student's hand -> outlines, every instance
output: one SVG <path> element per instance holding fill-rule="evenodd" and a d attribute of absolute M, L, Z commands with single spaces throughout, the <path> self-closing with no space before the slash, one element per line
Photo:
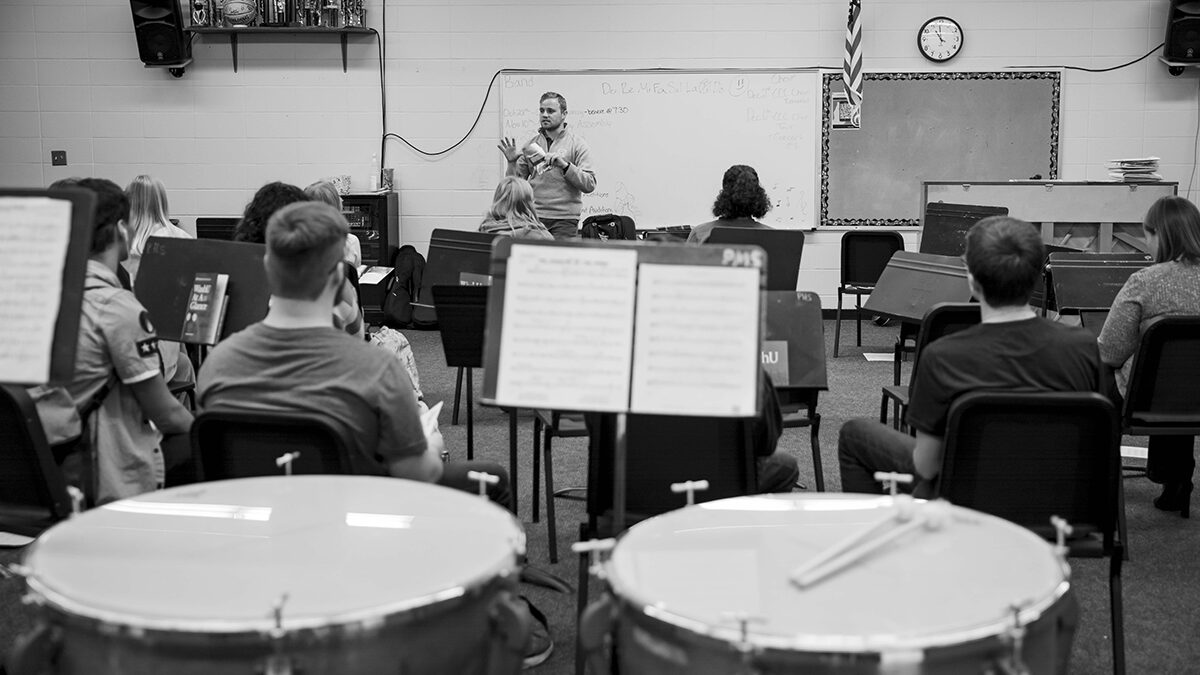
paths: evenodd
<path fill-rule="evenodd" d="M 516 162 L 520 156 L 520 154 L 513 138 L 502 138 L 497 147 L 502 152 L 509 163 Z"/>

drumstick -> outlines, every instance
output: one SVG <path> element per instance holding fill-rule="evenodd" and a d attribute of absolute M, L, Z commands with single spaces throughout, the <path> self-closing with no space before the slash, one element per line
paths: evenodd
<path fill-rule="evenodd" d="M 903 522 L 911 519 L 913 512 L 913 501 L 910 495 L 897 495 L 894 500 L 895 510 L 887 517 L 839 542 L 833 546 L 825 550 L 798 568 L 793 573 L 793 578 L 799 578 L 804 576 L 838 556 L 869 540 L 886 527 L 895 521 Z"/>

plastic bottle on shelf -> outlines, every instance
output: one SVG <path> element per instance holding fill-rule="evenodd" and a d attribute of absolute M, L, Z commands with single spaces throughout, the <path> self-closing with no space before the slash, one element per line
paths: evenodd
<path fill-rule="evenodd" d="M 380 169 L 378 153 L 372 154 L 370 169 L 370 173 L 368 179 L 368 189 L 373 192 L 379 190 L 379 181 Z"/>

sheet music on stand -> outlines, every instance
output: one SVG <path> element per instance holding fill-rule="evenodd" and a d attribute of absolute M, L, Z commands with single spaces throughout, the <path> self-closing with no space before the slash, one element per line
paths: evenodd
<path fill-rule="evenodd" d="M 89 191 L 76 189 L 54 190 L 0 189 L 0 382 L 27 385 L 68 383 L 73 375 L 84 280 L 91 239 L 95 197 Z"/>
<path fill-rule="evenodd" d="M 516 241 L 503 236 L 494 244 L 484 357 L 483 402 L 499 406 L 616 413 L 618 430 L 614 458 L 614 523 L 619 529 L 624 521 L 624 414 L 629 413 L 751 418 L 757 414 L 765 253 L 757 246 L 690 246 L 646 242 Z"/>

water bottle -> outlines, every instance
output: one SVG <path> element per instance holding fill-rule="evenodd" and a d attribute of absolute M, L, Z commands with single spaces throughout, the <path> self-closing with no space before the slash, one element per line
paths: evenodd
<path fill-rule="evenodd" d="M 371 159 L 371 172 L 368 179 L 368 190 L 372 192 L 379 190 L 379 180 L 380 168 L 378 154 L 374 153 Z"/>

